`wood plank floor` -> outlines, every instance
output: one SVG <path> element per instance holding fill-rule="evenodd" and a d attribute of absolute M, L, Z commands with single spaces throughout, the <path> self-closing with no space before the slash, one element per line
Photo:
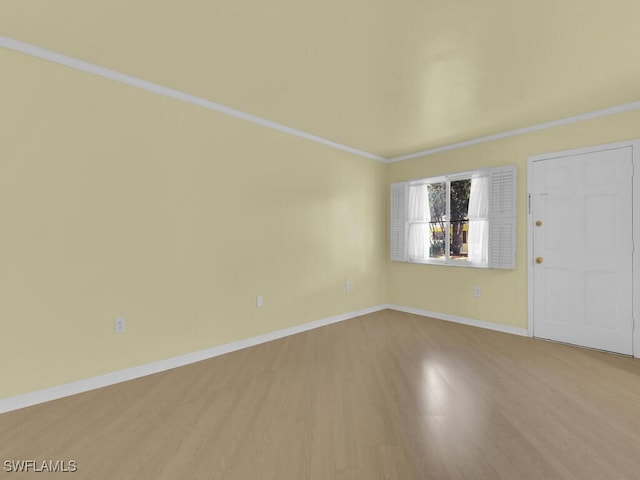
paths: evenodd
<path fill-rule="evenodd" d="M 0 415 L 0 478 L 26 478 L 22 474 L 3 471 L 5 460 L 76 460 L 76 474 L 30 474 L 31 478 L 134 479 L 505 479 L 640 479 L 640 360 L 504 334 L 392 311 L 382 311 L 163 373 L 17 411 Z"/>

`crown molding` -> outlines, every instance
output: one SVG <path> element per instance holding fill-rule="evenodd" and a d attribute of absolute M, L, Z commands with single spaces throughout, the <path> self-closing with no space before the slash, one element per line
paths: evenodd
<path fill-rule="evenodd" d="M 538 131 L 551 128 L 594 119 L 625 112 L 640 109 L 640 101 L 629 103 L 579 115 L 569 117 L 509 131 L 464 141 L 391 158 L 385 162 L 392 163 L 427 156 L 446 151 L 463 148 L 470 146 Z"/>
<path fill-rule="evenodd" d="M 18 52 L 118 82 L 203 108 L 237 118 L 310 141 L 363 157 L 383 162 L 387 162 L 385 158 L 306 132 L 248 113 L 193 95 L 119 72 L 23 42 L 4 36 L 0 36 L 0 46 Z"/>
<path fill-rule="evenodd" d="M 398 156 L 391 158 L 387 158 L 352 147 L 300 130 L 199 97 L 87 62 L 72 57 L 48 50 L 5 36 L 0 36 L 0 46 L 18 52 L 135 87 L 186 103 L 198 106 L 310 141 L 359 156 L 385 163 L 393 163 L 427 156 L 439 153 L 529 133 L 625 112 L 640 109 L 640 101 L 619 105 L 596 111 L 486 136 Z"/>

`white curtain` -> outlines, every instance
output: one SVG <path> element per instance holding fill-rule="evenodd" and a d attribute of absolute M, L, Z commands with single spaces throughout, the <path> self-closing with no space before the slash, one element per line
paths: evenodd
<path fill-rule="evenodd" d="M 418 185 L 410 186 L 409 193 L 408 218 L 409 227 L 408 238 L 408 256 L 409 260 L 419 260 L 429 258 L 430 236 L 430 230 L 429 223 L 431 219 L 430 214 L 430 208 L 428 192 L 428 185 Z"/>
<path fill-rule="evenodd" d="M 468 260 L 473 263 L 480 263 L 484 264 L 488 263 L 488 226 L 489 192 L 489 177 L 472 178 L 471 184 L 468 215 L 469 220 L 468 239 Z"/>

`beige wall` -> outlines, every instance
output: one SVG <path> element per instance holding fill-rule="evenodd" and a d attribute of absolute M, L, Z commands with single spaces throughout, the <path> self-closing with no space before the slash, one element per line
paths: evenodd
<path fill-rule="evenodd" d="M 637 59 L 640 39 L 640 2 L 636 0 L 452 0 L 330 0 L 314 1 L 278 0 L 120 0 L 94 1 L 0 0 L 0 34 L 180 90 L 385 157 L 391 157 L 640 100 L 640 63 Z"/>
<path fill-rule="evenodd" d="M 640 111 L 630 112 L 389 165 L 371 161 L 249 123 L 0 48 L 2 71 L 0 94 L 0 240 L 0 326 L 2 333 L 0 398 L 7 397 L 134 366 L 367 307 L 387 303 L 526 328 L 526 234 L 525 223 L 526 157 L 530 155 L 640 137 Z M 506 164 L 519 165 L 518 269 L 512 272 L 388 262 L 388 194 L 389 182 Z M 126 317 L 126 334 L 113 334 L 114 319 Z M 265 307 L 257 310 L 254 297 L 264 295 Z M 481 299 L 471 295 L 476 284 L 484 289 Z M 346 279 L 353 283 L 352 293 L 343 292 Z"/>
<path fill-rule="evenodd" d="M 0 398 L 102 374 L 383 303 L 386 289 L 386 184 L 387 166 L 223 115 L 0 48 L 2 71 L 0 130 L 0 293 L 1 369 Z M 126 334 L 114 335 L 114 320 L 120 315 L 126 318 Z M 257 310 L 254 297 L 264 295 L 265 307 Z M 346 279 L 354 284 L 351 294 L 343 291 Z"/>
<path fill-rule="evenodd" d="M 389 180 L 395 182 L 487 167 L 514 164 L 518 166 L 517 270 L 493 270 L 388 262 L 388 301 L 394 304 L 527 329 L 526 206 L 526 168 L 528 156 L 636 138 L 640 138 L 640 111 L 633 111 L 501 140 L 450 151 L 390 165 Z M 473 296 L 474 286 L 481 286 L 482 295 L 479 299 Z"/>

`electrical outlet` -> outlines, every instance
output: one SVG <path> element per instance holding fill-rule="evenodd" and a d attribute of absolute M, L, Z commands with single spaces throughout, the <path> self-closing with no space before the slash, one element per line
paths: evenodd
<path fill-rule="evenodd" d="M 482 292 L 481 293 L 481 288 L 478 286 L 477 285 L 474 289 L 474 296 L 476 297 L 480 297 Z"/>
<path fill-rule="evenodd" d="M 117 318 L 115 321 L 115 332 L 116 334 L 120 333 L 124 333 L 125 329 L 125 319 L 123 318 Z"/>
<path fill-rule="evenodd" d="M 263 297 L 262 295 L 258 295 L 256 299 L 256 307 L 263 307 L 264 303 L 263 301 Z"/>
<path fill-rule="evenodd" d="M 345 292 L 351 292 L 351 283 L 350 281 L 346 281 L 345 284 Z"/>

